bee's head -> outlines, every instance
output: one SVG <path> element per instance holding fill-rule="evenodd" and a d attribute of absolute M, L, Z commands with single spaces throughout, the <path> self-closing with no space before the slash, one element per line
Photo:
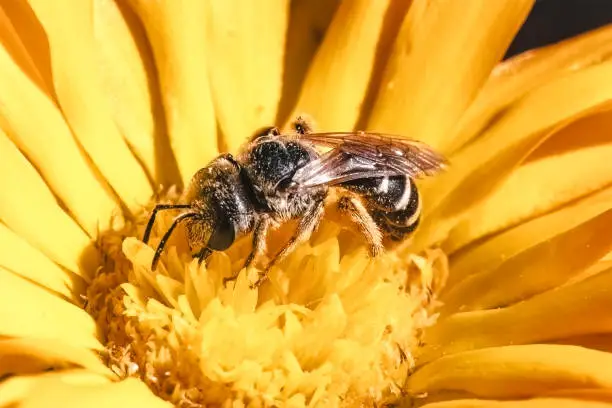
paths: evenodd
<path fill-rule="evenodd" d="M 247 193 L 242 179 L 240 166 L 228 155 L 223 155 L 216 158 L 194 175 L 183 195 L 181 204 L 168 205 L 164 204 L 158 205 L 152 213 L 143 237 L 143 242 L 147 243 L 157 211 L 167 209 L 187 209 L 175 218 L 162 238 L 156 250 L 152 263 L 152 270 L 154 270 L 167 241 L 177 225 L 184 223 L 191 251 L 199 252 L 204 249 L 216 251 L 226 250 L 232 245 L 238 233 L 247 231 L 254 223 L 255 211 Z"/>
<path fill-rule="evenodd" d="M 252 205 L 248 200 L 241 178 L 239 166 L 228 156 L 224 155 L 217 158 L 196 173 L 186 191 L 184 198 L 185 202 L 191 203 L 192 209 L 198 214 L 186 222 L 188 238 L 192 250 L 196 250 L 206 247 L 212 250 L 220 251 L 228 249 L 233 243 L 239 232 L 245 229 Z"/>

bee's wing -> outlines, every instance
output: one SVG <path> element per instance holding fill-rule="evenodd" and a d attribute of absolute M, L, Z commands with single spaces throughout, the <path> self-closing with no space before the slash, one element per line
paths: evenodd
<path fill-rule="evenodd" d="M 292 178 L 292 185 L 296 188 L 306 188 L 326 184 L 330 186 L 361 178 L 398 175 L 406 175 L 412 178 L 418 178 L 436 173 L 447 165 L 446 159 L 427 145 L 416 140 L 378 133 L 358 132 L 331 132 L 329 133 L 309 133 L 297 137 L 301 140 L 333 148 L 316 159 L 298 169 Z"/>

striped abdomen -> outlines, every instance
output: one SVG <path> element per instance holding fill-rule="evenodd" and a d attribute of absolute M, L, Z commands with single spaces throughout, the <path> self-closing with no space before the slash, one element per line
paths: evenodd
<path fill-rule="evenodd" d="M 402 240 L 417 228 L 420 218 L 420 197 L 416 186 L 412 179 L 406 176 L 392 176 L 360 179 L 344 183 L 341 186 L 361 196 L 370 214 L 383 234 L 392 240 L 397 241 Z"/>

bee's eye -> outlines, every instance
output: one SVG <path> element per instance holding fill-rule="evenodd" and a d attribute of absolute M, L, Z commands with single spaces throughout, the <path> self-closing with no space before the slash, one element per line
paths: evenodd
<path fill-rule="evenodd" d="M 223 251 L 229 248 L 233 244 L 236 234 L 234 225 L 230 219 L 226 216 L 224 217 L 220 217 L 216 220 L 214 229 L 212 234 L 208 242 L 207 247 L 213 250 L 219 251 Z"/>

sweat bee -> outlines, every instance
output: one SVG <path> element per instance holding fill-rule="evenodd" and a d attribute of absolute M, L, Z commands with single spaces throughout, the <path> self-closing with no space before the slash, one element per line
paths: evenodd
<path fill-rule="evenodd" d="M 188 244 L 201 263 L 213 252 L 227 250 L 239 236 L 252 233 L 252 249 L 244 263 L 245 268 L 265 252 L 267 231 L 291 220 L 297 220 L 297 230 L 266 266 L 255 286 L 265 279 L 267 271 L 294 250 L 298 244 L 308 239 L 318 226 L 324 214 L 324 202 L 331 188 L 339 190 L 338 210 L 355 224 L 367 243 L 370 255 L 375 258 L 382 250 L 384 237 L 394 241 L 402 240 L 415 230 L 420 221 L 421 201 L 414 179 L 435 174 L 446 166 L 446 159 L 424 143 L 407 138 L 372 132 L 313 132 L 309 123 L 299 116 L 292 124 L 293 132 L 283 133 L 276 127 L 269 127 L 255 134 L 242 148 L 236 158 L 228 153 L 219 155 L 194 175 L 183 196 L 183 204 L 157 205 L 152 211 L 142 240 L 147 243 L 157 212 L 172 209 L 185 210 L 173 222 L 163 236 L 156 250 L 152 263 L 154 271 L 166 243 L 176 226 L 185 221 Z M 236 279 L 238 274 L 225 279 L 224 283 Z M 321 147 L 330 148 L 323 153 Z"/>

